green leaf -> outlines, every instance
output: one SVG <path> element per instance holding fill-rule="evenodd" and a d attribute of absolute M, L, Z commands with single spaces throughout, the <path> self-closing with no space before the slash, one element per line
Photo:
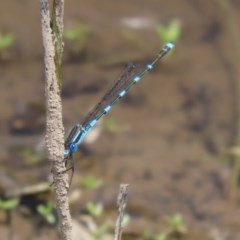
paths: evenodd
<path fill-rule="evenodd" d="M 183 222 L 183 218 L 181 214 L 177 214 L 173 216 L 173 224 L 176 226 L 181 225 Z"/>
<path fill-rule="evenodd" d="M 90 30 L 89 28 L 82 26 L 84 27 L 80 27 L 68 29 L 67 28 L 64 32 L 64 36 L 66 39 L 79 41 L 82 38 L 89 34 Z"/>
<path fill-rule="evenodd" d="M 19 200 L 17 199 L 10 199 L 4 200 L 0 198 L 0 209 L 6 210 L 10 210 L 16 208 L 19 203 Z"/>
<path fill-rule="evenodd" d="M 51 225 L 56 223 L 56 218 L 54 214 L 50 214 L 45 217 L 45 218 L 48 223 L 51 224 Z"/>
<path fill-rule="evenodd" d="M 90 29 L 88 26 L 81 24 L 76 27 L 67 29 L 66 29 L 63 34 L 65 39 L 69 40 L 71 44 L 70 47 L 75 53 L 79 53 L 85 49 L 86 47 L 88 38 L 90 33 Z"/>
<path fill-rule="evenodd" d="M 159 38 L 161 38 L 163 42 L 177 42 L 179 40 L 181 33 L 182 29 L 181 26 L 181 22 L 177 19 L 173 19 L 168 26 L 160 25 L 159 24 L 156 28 L 156 31 L 159 36 Z"/>
<path fill-rule="evenodd" d="M 174 216 L 170 217 L 167 218 L 167 221 L 170 226 L 171 230 L 171 231 L 176 232 L 178 232 L 180 234 L 186 234 L 188 230 L 187 229 L 186 225 L 184 224 L 182 215 L 180 214 L 175 214 Z"/>
<path fill-rule="evenodd" d="M 94 238 L 95 239 L 97 240 L 104 236 L 107 232 L 109 228 L 109 224 L 107 223 L 105 223 L 102 225 L 92 234 Z"/>
<path fill-rule="evenodd" d="M 131 219 L 130 215 L 128 214 L 124 214 L 122 222 L 122 227 L 125 227 L 130 223 Z"/>
<path fill-rule="evenodd" d="M 117 125 L 116 121 L 113 117 L 109 117 L 105 120 L 105 124 L 104 124 L 107 130 L 111 132 L 116 132 L 117 130 Z"/>
<path fill-rule="evenodd" d="M 161 234 L 157 235 L 155 239 L 158 240 L 167 240 L 167 235 L 164 233 L 159 233 Z"/>
<path fill-rule="evenodd" d="M 48 202 L 45 204 L 39 204 L 37 207 L 37 211 L 39 214 L 40 215 L 50 224 L 54 224 L 56 222 L 56 218 L 54 214 L 53 213 L 54 209 L 53 204 L 52 202 Z"/>
<path fill-rule="evenodd" d="M 11 46 L 14 42 L 14 35 L 11 33 L 7 34 L 4 34 L 6 35 L 0 34 L 0 51 L 1 51 Z"/>
<path fill-rule="evenodd" d="M 147 240 L 151 238 L 152 234 L 150 230 L 148 229 L 146 230 L 142 233 L 142 239 Z"/>
<path fill-rule="evenodd" d="M 86 206 L 88 212 L 94 217 L 100 217 L 103 213 L 103 207 L 101 203 L 96 204 L 92 202 L 88 202 Z"/>
<path fill-rule="evenodd" d="M 100 187 L 102 185 L 103 181 L 94 177 L 95 176 L 90 175 L 85 177 L 81 180 L 81 184 L 84 188 L 91 189 L 96 189 Z"/>

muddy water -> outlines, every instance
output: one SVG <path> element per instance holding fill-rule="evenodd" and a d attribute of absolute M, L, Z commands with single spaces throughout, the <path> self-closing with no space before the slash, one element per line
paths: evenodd
<path fill-rule="evenodd" d="M 108 85 L 118 74 L 127 61 L 148 62 L 162 46 L 155 32 L 156 25 L 160 23 L 166 24 L 176 17 L 182 22 L 182 35 L 173 54 L 163 61 L 136 86 L 122 102 L 115 106 L 108 118 L 114 118 L 116 131 L 111 131 L 104 126 L 99 140 L 86 147 L 91 154 L 86 155 L 82 153 L 75 156 L 76 170 L 73 182 L 73 189 L 79 188 L 79 176 L 92 174 L 104 180 L 104 185 L 92 198 L 104 202 L 107 207 L 114 206 L 117 188 L 120 182 L 128 182 L 131 187 L 128 210 L 134 216 L 133 223 L 139 234 L 146 229 L 151 229 L 157 233 L 162 230 L 165 215 L 182 214 L 189 229 L 189 234 L 196 239 L 213 239 L 212 235 L 217 233 L 230 239 L 238 239 L 239 231 L 239 208 L 238 203 L 229 201 L 229 189 L 230 167 L 220 161 L 222 155 L 232 143 L 235 136 L 236 116 L 236 70 L 232 39 L 226 24 L 227 20 L 218 1 L 158 1 L 154 0 L 144 1 L 100 1 L 92 0 L 66 2 L 65 15 L 65 28 L 70 27 L 79 22 L 84 22 L 92 30 L 85 52 L 79 57 L 73 56 L 67 43 L 64 60 L 63 106 L 64 122 L 67 129 L 80 120 L 97 101 Z M 44 116 L 41 110 L 38 114 L 26 111 L 31 105 L 44 107 L 44 81 L 39 6 L 38 2 L 26 1 L 0 2 L 1 29 L 12 31 L 16 36 L 16 43 L 9 57 L 0 64 L 1 82 L 0 92 L 1 104 L 0 119 L 1 123 L 0 154 L 2 160 L 1 169 L 20 181 L 23 185 L 46 179 L 49 173 L 47 160 L 33 164 L 17 154 L 12 155 L 12 148 L 20 145 L 35 147 L 41 140 L 44 134 Z M 12 122 L 20 115 L 29 116 L 26 131 L 15 132 L 19 122 Z M 236 15 L 240 6 L 238 1 L 230 1 L 233 6 L 232 15 Z M 16 216 L 15 223 L 21 222 L 22 226 L 30 226 L 28 220 L 23 221 Z M 29 227 L 26 235 L 31 236 L 33 229 Z M 82 208 L 74 206 L 74 213 Z M 37 125 L 29 131 L 29 126 L 34 126 Z M 140 26 L 135 24 L 142 20 Z M 20 230 L 16 228 L 18 235 Z"/>

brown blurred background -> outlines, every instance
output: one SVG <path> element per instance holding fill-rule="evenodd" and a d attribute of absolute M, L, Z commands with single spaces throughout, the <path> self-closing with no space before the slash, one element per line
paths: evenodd
<path fill-rule="evenodd" d="M 76 221 L 89 201 L 100 202 L 104 205 L 104 215 L 114 219 L 116 197 L 119 184 L 125 182 L 130 183 L 130 193 L 127 210 L 131 217 L 126 233 L 133 238 L 143 238 L 146 231 L 151 232 L 149 239 L 155 239 L 158 233 L 167 233 L 167 239 L 239 239 L 239 209 L 238 168 L 237 147 L 238 127 L 240 71 L 239 20 L 240 0 L 215 0 L 211 1 L 191 0 L 173 1 L 141 0 L 123 1 L 105 0 L 99 1 L 95 0 L 83 1 L 65 1 L 64 25 L 66 34 L 63 67 L 63 115 L 66 134 L 76 122 L 80 122 L 103 94 L 107 87 L 119 74 L 127 62 L 136 62 L 144 65 L 153 59 L 168 38 L 167 34 L 159 35 L 157 29 L 162 28 L 176 32 L 176 47 L 167 57 L 119 102 L 90 135 L 82 146 L 79 153 L 74 155 L 75 165 L 75 173 L 70 192 L 82 192 L 71 206 L 73 217 Z M 39 1 L 22 0 L 0 1 L 0 33 L 2 38 L 10 33 L 15 37 L 12 44 L 0 51 L 0 100 L 1 104 L 0 119 L 0 190 L 0 197 L 4 199 L 11 194 L 11 189 L 21 188 L 48 181 L 50 173 L 50 167 L 45 154 L 44 140 L 45 128 L 45 113 L 43 51 L 40 21 Z M 10 228 L 17 239 L 46 239 L 50 236 L 55 237 L 55 228 L 48 228 L 43 221 L 35 220 L 37 213 L 35 204 L 52 198 L 47 189 L 42 194 L 18 194 L 21 203 L 13 212 L 10 225 L 5 222 L 5 210 L 1 214 L 0 235 L 7 239 Z M 168 232 L 172 226 L 165 221 L 167 216 L 174 216 L 180 214 L 187 229 L 185 233 Z M 96 190 L 83 189 L 80 181 L 90 175 L 101 180 L 103 184 Z M 23 215 L 23 206 L 28 215 Z"/>

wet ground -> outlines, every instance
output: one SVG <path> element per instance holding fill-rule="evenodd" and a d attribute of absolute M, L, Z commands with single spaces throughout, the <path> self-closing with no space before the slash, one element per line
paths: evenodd
<path fill-rule="evenodd" d="M 100 137 L 93 144 L 86 144 L 82 152 L 74 156 L 76 168 L 71 191 L 80 189 L 79 179 L 84 176 L 92 175 L 103 180 L 103 185 L 98 191 L 85 193 L 72 206 L 73 218 L 84 208 L 85 201 L 102 201 L 107 209 L 114 209 L 119 183 L 126 182 L 130 184 L 128 211 L 132 217 L 131 228 L 127 231 L 136 233 L 139 238 L 146 229 L 151 229 L 155 234 L 164 231 L 164 218 L 178 213 L 182 214 L 189 233 L 181 239 L 239 239 L 239 196 L 236 192 L 233 198 L 231 180 L 232 166 L 222 160 L 236 137 L 237 121 L 237 79 L 239 78 L 237 66 L 237 53 L 232 26 L 240 21 L 237 12 L 240 8 L 240 1 L 228 1 L 232 7 L 229 11 L 220 1 L 202 1 L 198 0 L 170 1 L 143 0 L 131 1 L 91 0 L 87 1 L 67 1 L 65 8 L 65 27 L 69 28 L 80 23 L 89 27 L 90 33 L 84 50 L 79 54 L 73 53 L 69 42 L 65 42 L 63 96 L 63 111 L 65 128 L 69 130 L 76 122 L 80 121 L 104 92 L 108 85 L 121 71 L 127 62 L 134 61 L 144 64 L 152 59 L 163 44 L 159 39 L 155 30 L 158 24 L 168 24 L 174 19 L 178 19 L 182 25 L 182 33 L 172 54 L 164 59 L 153 71 L 145 76 L 143 81 L 134 87 L 125 98 L 118 103 L 104 120 Z M 40 160 L 34 154 L 41 154 L 44 134 L 44 78 L 39 6 L 39 2 L 26 0 L 16 1 L 0 2 L 0 26 L 2 30 L 13 32 L 17 40 L 0 65 L 0 97 L 1 101 L 0 122 L 0 145 L 1 171 L 17 181 L 21 186 L 34 184 L 46 180 L 51 172 L 46 159 Z M 55 231 L 50 229 L 36 230 L 35 222 L 29 217 L 23 217 L 18 211 L 13 214 L 13 232 L 21 239 L 33 239 L 33 235 L 37 234 L 39 239 L 46 239 L 44 234 Z M 27 146 L 33 148 L 35 152 L 20 152 L 18 148 Z M 3 223 L 0 227 L 1 235 L 6 233 L 8 228 Z M 113 121 L 113 129 L 106 124 Z"/>

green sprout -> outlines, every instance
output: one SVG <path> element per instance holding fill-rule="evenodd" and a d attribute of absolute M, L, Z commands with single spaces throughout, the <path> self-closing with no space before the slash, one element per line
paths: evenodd
<path fill-rule="evenodd" d="M 56 223 L 56 218 L 54 214 L 53 215 L 54 209 L 53 203 L 49 201 L 50 202 L 46 202 L 46 204 L 40 204 L 37 206 L 37 210 L 38 214 L 44 218 L 47 222 L 48 223 L 52 225 Z"/>
<path fill-rule="evenodd" d="M 84 188 L 91 189 L 96 189 L 100 187 L 102 185 L 103 181 L 94 177 L 95 176 L 90 175 L 85 177 L 81 180 L 81 184 Z"/>
<path fill-rule="evenodd" d="M 103 212 L 103 205 L 100 203 L 94 204 L 96 203 L 90 202 L 88 202 L 86 206 L 87 210 L 91 216 L 92 215 L 94 217 L 98 217 L 102 216 Z"/>
<path fill-rule="evenodd" d="M 175 214 L 174 216 L 170 217 L 167 218 L 167 222 L 169 225 L 170 229 L 169 233 L 170 232 L 173 234 L 185 235 L 187 232 L 187 228 L 183 221 L 183 218 L 181 214 Z"/>
<path fill-rule="evenodd" d="M 17 207 L 19 203 L 19 200 L 14 198 L 10 199 L 4 199 L 0 198 L 0 209 L 5 210 L 11 210 Z"/>
<path fill-rule="evenodd" d="M 86 47 L 87 41 L 90 34 L 90 28 L 84 25 L 81 25 L 76 27 L 67 29 L 64 32 L 64 38 L 69 41 L 70 41 L 72 45 L 71 45 L 73 52 L 77 54 L 83 51 Z"/>
<path fill-rule="evenodd" d="M 7 34 L 0 33 L 0 51 L 1 53 L 13 45 L 15 39 L 14 34 L 10 33 L 5 33 Z"/>
<path fill-rule="evenodd" d="M 105 223 L 100 226 L 99 227 L 97 230 L 92 233 L 94 239 L 96 240 L 100 239 L 106 234 L 109 229 L 109 224 L 107 223 Z"/>
<path fill-rule="evenodd" d="M 155 238 L 155 240 L 167 240 L 167 234 L 163 233 L 158 234 Z"/>
<path fill-rule="evenodd" d="M 130 215 L 128 214 L 124 214 L 122 222 L 122 227 L 125 227 L 130 223 L 131 219 Z"/>
<path fill-rule="evenodd" d="M 181 33 L 182 27 L 181 29 L 181 24 L 180 20 L 176 19 L 173 19 L 168 26 L 165 26 L 160 24 L 156 27 L 156 31 L 160 39 L 164 42 L 177 42 L 179 40 Z"/>
<path fill-rule="evenodd" d="M 110 132 L 117 132 L 118 127 L 116 121 L 113 117 L 109 117 L 105 120 L 104 124 L 105 128 Z"/>
<path fill-rule="evenodd" d="M 38 153 L 33 149 L 29 147 L 25 147 L 21 149 L 20 150 L 20 154 L 23 159 L 24 159 L 24 163 L 33 165 L 42 162 L 44 158 L 44 154 Z"/>
<path fill-rule="evenodd" d="M 107 117 L 109 118 L 105 119 L 104 124 L 104 128 L 110 133 L 114 133 L 125 132 L 129 130 L 129 127 L 125 125 L 126 126 L 120 126 L 116 120 L 112 117 Z"/>
<path fill-rule="evenodd" d="M 142 234 L 142 239 L 144 240 L 148 240 L 152 238 L 152 234 L 150 230 L 148 229 L 144 230 L 144 232 Z"/>

